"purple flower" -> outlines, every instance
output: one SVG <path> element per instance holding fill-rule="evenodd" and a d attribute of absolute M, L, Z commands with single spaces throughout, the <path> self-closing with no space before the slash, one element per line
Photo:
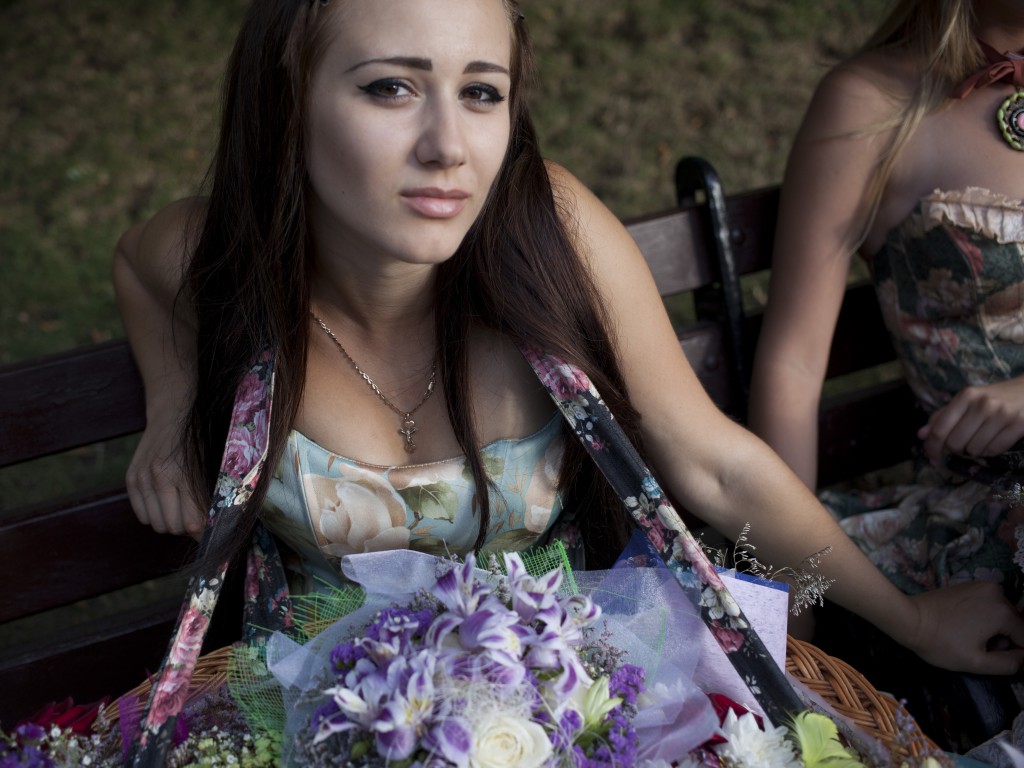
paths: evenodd
<path fill-rule="evenodd" d="M 631 664 L 626 664 L 611 674 L 609 684 L 610 695 L 614 697 L 622 698 L 625 704 L 635 707 L 637 696 L 645 690 L 645 673 L 642 668 Z"/>
<path fill-rule="evenodd" d="M 426 646 L 436 649 L 440 649 L 444 642 L 445 638 L 461 625 L 461 619 L 449 613 L 443 613 L 437 617 L 427 630 L 424 638 Z"/>
<path fill-rule="evenodd" d="M 38 747 L 33 745 L 29 745 L 21 749 L 20 753 L 11 753 L 0 758 L 0 768 L 54 768 L 56 764 L 49 756 Z"/>
<path fill-rule="evenodd" d="M 571 708 L 569 708 L 564 711 L 559 721 L 559 727 L 553 730 L 551 737 L 552 743 L 556 750 L 562 751 L 568 748 L 572 743 L 583 727 L 583 722 L 579 712 Z"/>
<path fill-rule="evenodd" d="M 351 667 L 360 659 L 366 657 L 366 652 L 354 642 L 349 641 L 338 645 L 333 648 L 330 658 L 332 668 L 336 674 L 341 674 L 347 669 Z"/>
<path fill-rule="evenodd" d="M 552 615 L 557 616 L 559 611 L 557 593 L 564 578 L 560 569 L 554 569 L 538 579 L 529 576 L 519 554 L 513 553 L 503 556 L 512 592 L 512 608 L 527 624 L 537 619 L 545 620 Z"/>
<path fill-rule="evenodd" d="M 438 578 L 435 586 L 434 593 L 450 611 L 459 617 L 463 617 L 477 610 L 480 605 L 480 601 L 491 594 L 490 586 L 479 581 L 475 577 L 475 557 L 470 553 L 463 564 L 454 566 Z"/>
<path fill-rule="evenodd" d="M 472 729 L 468 720 L 459 716 L 454 716 L 441 719 L 431 728 L 424 740 L 424 746 L 429 750 L 436 753 L 450 764 L 463 768 L 468 765 L 470 752 L 472 747 Z"/>
<path fill-rule="evenodd" d="M 46 730 L 38 724 L 29 722 L 21 725 L 15 729 L 15 733 L 22 742 L 33 742 L 38 743 L 43 741 L 46 737 Z"/>
<path fill-rule="evenodd" d="M 498 605 L 498 610 L 489 609 L 479 610 L 466 617 L 459 628 L 459 638 L 463 648 L 469 651 L 475 651 L 479 649 L 503 651 L 517 660 L 522 654 L 524 640 L 533 634 L 530 628 L 519 623 L 519 617 L 514 613 Z"/>
<path fill-rule="evenodd" d="M 378 640 L 386 642 L 398 637 L 403 643 L 411 642 L 414 637 L 428 628 L 433 617 L 433 612 L 427 609 L 416 611 L 403 607 L 390 607 L 381 611 L 374 622 L 367 628 L 364 635 L 367 639 Z"/>
<path fill-rule="evenodd" d="M 407 725 L 401 724 L 393 720 L 387 720 L 375 726 L 376 736 L 375 742 L 378 753 L 388 761 L 396 760 L 403 760 L 411 756 L 417 745 L 417 741 L 415 729 Z"/>

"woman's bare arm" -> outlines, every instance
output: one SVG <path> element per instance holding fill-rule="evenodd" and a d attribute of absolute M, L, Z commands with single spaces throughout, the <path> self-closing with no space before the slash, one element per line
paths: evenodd
<path fill-rule="evenodd" d="M 751 428 L 779 454 L 810 489 L 816 488 L 819 405 L 832 340 L 852 258 L 867 225 L 865 201 L 871 177 L 889 137 L 888 132 L 871 131 L 869 127 L 892 114 L 894 102 L 858 71 L 839 69 L 827 75 L 818 88 L 794 143 L 783 182 L 768 301 L 753 368 L 749 415 Z"/>
<path fill-rule="evenodd" d="M 605 302 L 631 401 L 640 412 L 645 445 L 655 472 L 675 499 L 732 539 L 750 522 L 750 535 L 769 562 L 797 566 L 806 557 L 830 546 L 833 552 L 825 558 L 820 571 L 837 582 L 828 595 L 935 664 L 957 669 L 1010 674 L 1024 661 L 1024 650 L 988 652 L 985 644 L 995 634 L 1005 634 L 1024 646 L 1024 621 L 991 584 L 977 584 L 937 591 L 915 599 L 901 593 L 870 563 L 805 486 L 766 444 L 721 413 L 707 396 L 683 354 L 642 255 L 620 222 L 578 182 L 561 169 L 552 169 L 554 180 L 578 225 L 586 257 Z"/>
<path fill-rule="evenodd" d="M 192 394 L 195 351 L 194 326 L 189 306 L 177 301 L 186 259 L 186 233 L 204 208 L 199 200 L 183 200 L 165 207 L 146 223 L 133 226 L 119 240 L 114 254 L 113 276 L 119 311 L 145 387 L 147 425 L 125 476 L 130 501 L 139 520 L 160 532 L 200 536 L 204 515 L 191 495 L 182 467 L 181 432 Z"/>

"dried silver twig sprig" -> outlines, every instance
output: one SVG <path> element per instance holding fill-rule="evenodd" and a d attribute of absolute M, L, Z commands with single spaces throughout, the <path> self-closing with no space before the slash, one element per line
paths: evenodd
<path fill-rule="evenodd" d="M 787 566 L 778 568 L 761 563 L 754 554 L 756 548 L 748 539 L 750 524 L 746 523 L 736 540 L 732 555 L 733 567 L 739 572 L 770 580 L 788 579 L 792 592 L 790 613 L 797 617 L 805 608 L 815 605 L 823 605 L 824 594 L 836 581 L 815 571 L 820 565 L 822 558 L 832 551 L 831 545 L 803 559 L 798 567 Z M 704 547 L 713 563 L 725 568 L 728 558 L 723 551 Z"/>

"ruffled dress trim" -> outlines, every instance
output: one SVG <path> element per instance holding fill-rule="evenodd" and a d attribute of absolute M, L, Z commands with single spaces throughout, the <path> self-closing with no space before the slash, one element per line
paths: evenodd
<path fill-rule="evenodd" d="M 969 187 L 963 190 L 949 191 L 935 190 L 932 194 L 922 198 L 921 209 L 926 231 L 945 224 L 952 224 L 963 229 L 977 232 L 1001 244 L 1024 241 L 1024 202 L 978 187 Z"/>

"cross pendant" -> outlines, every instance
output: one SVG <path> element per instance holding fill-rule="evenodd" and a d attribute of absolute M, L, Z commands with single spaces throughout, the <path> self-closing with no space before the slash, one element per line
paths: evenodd
<path fill-rule="evenodd" d="M 402 428 L 397 431 L 404 437 L 406 442 L 404 448 L 407 453 L 412 453 L 417 449 L 413 439 L 413 434 L 418 431 L 415 421 L 412 419 L 410 414 L 405 414 L 402 424 Z"/>

